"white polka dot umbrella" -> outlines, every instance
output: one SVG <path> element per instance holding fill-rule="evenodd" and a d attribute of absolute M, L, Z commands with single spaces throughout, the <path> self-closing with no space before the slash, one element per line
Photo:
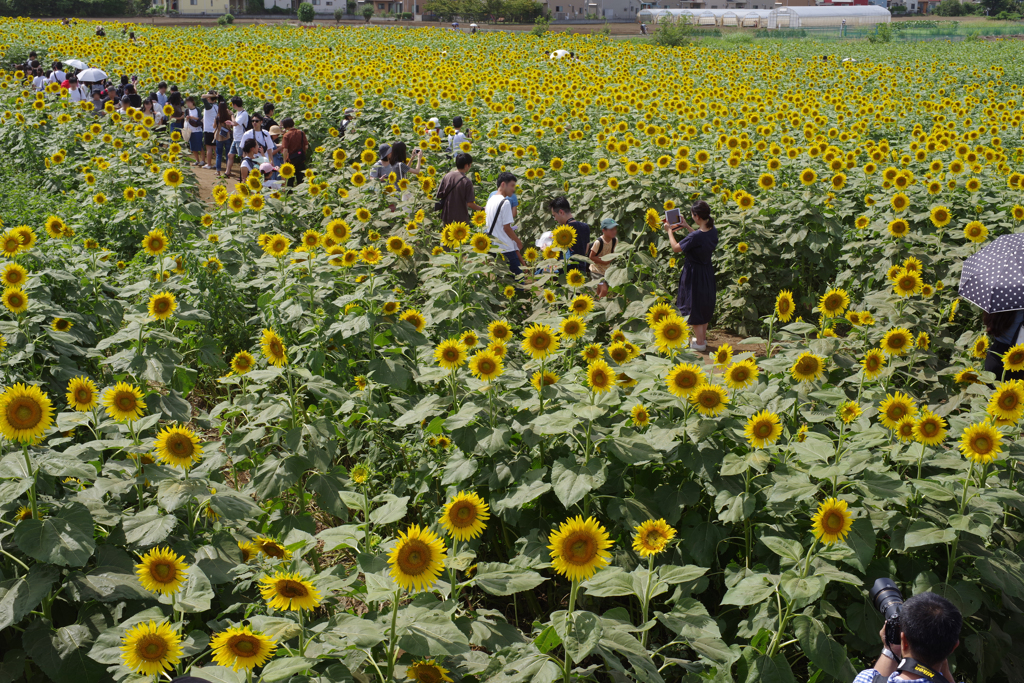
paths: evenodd
<path fill-rule="evenodd" d="M 1024 309 L 1024 234 L 1013 234 L 1001 236 L 976 254 L 964 261 L 959 288 L 959 293 L 961 297 L 975 304 L 987 313 Z"/>

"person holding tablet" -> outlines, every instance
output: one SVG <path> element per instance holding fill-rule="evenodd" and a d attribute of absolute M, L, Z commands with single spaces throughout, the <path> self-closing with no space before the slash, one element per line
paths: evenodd
<path fill-rule="evenodd" d="M 699 352 L 706 352 L 706 333 L 708 324 L 713 317 L 716 299 L 715 270 L 711 259 L 718 243 L 719 236 L 707 202 L 700 200 L 693 204 L 690 211 L 692 219 L 697 227 L 691 227 L 680 214 L 678 223 L 669 223 L 668 219 L 675 216 L 667 216 L 665 221 L 670 244 L 674 252 L 683 252 L 685 260 L 681 271 L 675 307 L 692 328 L 694 335 L 690 348 Z M 682 240 L 677 242 L 674 231 L 684 227 L 689 233 Z"/>

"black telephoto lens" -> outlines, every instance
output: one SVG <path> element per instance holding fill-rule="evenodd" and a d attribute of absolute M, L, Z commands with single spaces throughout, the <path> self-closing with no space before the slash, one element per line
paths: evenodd
<path fill-rule="evenodd" d="M 894 582 L 889 578 L 880 578 L 875 581 L 870 590 L 869 594 L 875 606 L 887 621 L 898 615 L 901 607 L 904 601 L 902 595 Z"/>

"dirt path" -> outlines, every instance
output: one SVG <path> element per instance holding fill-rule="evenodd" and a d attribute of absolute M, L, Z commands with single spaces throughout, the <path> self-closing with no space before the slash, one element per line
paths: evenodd
<path fill-rule="evenodd" d="M 215 170 L 211 169 L 205 169 L 193 165 L 191 168 L 197 179 L 200 198 L 204 203 L 211 206 L 214 205 L 212 194 L 213 187 L 219 184 L 225 184 L 229 190 L 233 189 L 234 182 L 230 182 L 225 179 L 219 179 Z M 233 170 L 234 177 L 237 182 L 237 171 Z"/>

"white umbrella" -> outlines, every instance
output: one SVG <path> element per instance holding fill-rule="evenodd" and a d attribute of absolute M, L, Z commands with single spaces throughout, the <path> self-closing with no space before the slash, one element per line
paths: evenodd
<path fill-rule="evenodd" d="M 101 70 L 96 68 L 89 68 L 78 74 L 79 81 L 94 82 L 98 82 L 107 78 L 107 74 Z"/>
<path fill-rule="evenodd" d="M 470 27 L 478 27 L 478 24 L 474 23 L 472 23 L 471 22 Z"/>
<path fill-rule="evenodd" d="M 73 67 L 73 68 L 82 70 L 87 69 L 87 64 L 80 60 L 74 59 L 68 59 L 63 61 L 63 64 Z"/>

